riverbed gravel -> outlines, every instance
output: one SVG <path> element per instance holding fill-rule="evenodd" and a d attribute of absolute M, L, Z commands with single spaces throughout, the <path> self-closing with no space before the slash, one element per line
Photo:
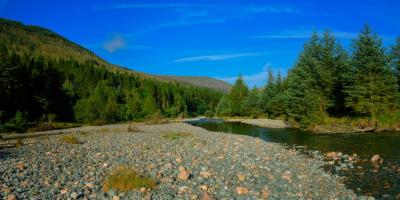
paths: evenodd
<path fill-rule="evenodd" d="M 295 150 L 286 148 L 279 144 L 266 142 L 259 139 L 247 136 L 213 132 L 183 123 L 174 123 L 158 125 L 135 125 L 135 132 L 129 132 L 129 124 L 103 126 L 86 130 L 84 126 L 78 129 L 74 133 L 70 133 L 78 138 L 81 144 L 71 144 L 61 141 L 62 135 L 24 139 L 22 147 L 0 149 L 0 199 L 136 199 L 368 199 L 357 195 L 342 184 L 339 177 L 326 173 L 322 168 L 324 161 L 308 157 Z M 144 188 L 124 193 L 118 193 L 114 191 L 104 192 L 102 188 L 104 180 L 111 171 L 120 165 L 132 167 L 141 173 L 150 175 L 158 182 L 158 186 L 152 190 Z M 182 137 L 164 137 L 171 133 L 187 133 Z"/>

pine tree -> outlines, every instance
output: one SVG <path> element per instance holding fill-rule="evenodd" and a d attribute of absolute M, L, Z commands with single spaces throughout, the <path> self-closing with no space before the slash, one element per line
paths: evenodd
<path fill-rule="evenodd" d="M 146 116 L 150 116 L 158 112 L 159 112 L 156 101 L 152 94 L 149 93 L 144 100 L 143 105 L 143 111 Z"/>
<path fill-rule="evenodd" d="M 396 40 L 396 44 L 392 47 L 391 52 L 391 60 L 392 68 L 395 72 L 397 80 L 398 85 L 398 89 L 400 89 L 400 38 L 399 36 Z"/>
<path fill-rule="evenodd" d="M 247 97 L 248 93 L 248 88 L 244 82 L 241 76 L 239 76 L 232 88 L 230 93 L 231 101 L 231 105 L 232 115 L 235 116 L 241 116 L 243 113 L 242 108 L 242 104 L 245 98 Z"/>
<path fill-rule="evenodd" d="M 260 104 L 260 95 L 258 89 L 259 88 L 254 87 L 249 93 L 247 97 L 244 100 L 242 104 L 242 109 L 243 115 L 248 116 L 254 117 L 258 117 L 262 115 L 262 112 Z"/>
<path fill-rule="evenodd" d="M 216 111 L 217 116 L 224 117 L 231 116 L 231 99 L 229 95 L 227 94 L 225 95 L 223 95 L 220 100 L 215 109 Z"/>
<path fill-rule="evenodd" d="M 347 86 L 345 91 L 348 96 L 346 99 L 346 105 L 352 108 L 355 112 L 375 118 L 379 115 L 389 110 L 395 106 L 397 86 L 395 77 L 389 67 L 385 55 L 385 50 L 382 46 L 382 42 L 377 35 L 373 33 L 369 26 L 365 26 L 353 44 L 352 67 L 354 71 L 354 79 L 353 83 Z"/>

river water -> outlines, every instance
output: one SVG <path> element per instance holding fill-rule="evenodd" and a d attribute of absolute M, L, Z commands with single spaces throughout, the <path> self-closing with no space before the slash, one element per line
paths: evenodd
<path fill-rule="evenodd" d="M 373 196 L 378 199 L 400 199 L 400 134 L 396 133 L 374 133 L 352 134 L 328 135 L 318 135 L 296 129 L 274 129 L 266 128 L 234 122 L 224 122 L 223 120 L 209 119 L 201 119 L 187 123 L 201 127 L 211 131 L 226 132 L 236 134 L 248 135 L 261 138 L 266 141 L 284 144 L 285 146 L 305 149 L 303 153 L 317 151 L 324 153 L 333 151 L 351 155 L 355 153 L 364 161 L 360 162 L 353 169 L 345 170 L 336 170 L 334 166 L 326 166 L 325 169 L 331 173 L 337 174 L 343 177 L 343 181 L 348 188 L 352 189 L 359 194 Z M 383 158 L 383 163 L 379 165 L 374 165 L 369 162 L 369 158 L 377 154 Z"/>

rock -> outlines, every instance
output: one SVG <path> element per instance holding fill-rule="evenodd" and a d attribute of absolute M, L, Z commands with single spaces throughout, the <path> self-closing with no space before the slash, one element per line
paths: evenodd
<path fill-rule="evenodd" d="M 248 193 L 249 191 L 246 187 L 242 187 L 238 186 L 236 189 L 237 193 L 240 195 L 244 195 Z"/>
<path fill-rule="evenodd" d="M 261 192 L 262 198 L 264 199 L 268 199 L 269 196 L 271 192 L 268 188 L 263 188 Z"/>
<path fill-rule="evenodd" d="M 326 152 L 326 156 L 328 159 L 332 159 L 336 157 L 337 157 L 337 153 L 335 152 L 328 152 L 327 154 Z"/>
<path fill-rule="evenodd" d="M 241 173 L 237 173 L 236 175 L 238 179 L 242 182 L 246 179 L 246 176 L 245 175 Z"/>
<path fill-rule="evenodd" d="M 179 179 L 185 181 L 189 178 L 190 174 L 189 173 L 186 169 L 185 167 L 181 166 L 179 168 L 179 172 L 178 177 Z"/>
<path fill-rule="evenodd" d="M 380 156 L 379 155 L 376 155 L 372 156 L 370 160 L 371 162 L 375 162 L 375 163 L 379 161 L 380 160 Z"/>
<path fill-rule="evenodd" d="M 24 170 L 25 167 L 23 162 L 19 162 L 16 164 L 16 168 L 19 170 Z"/>
<path fill-rule="evenodd" d="M 204 178 L 207 179 L 211 177 L 212 175 L 212 173 L 208 171 L 202 171 L 201 173 L 200 171 L 200 175 Z"/>
<path fill-rule="evenodd" d="M 192 194 L 191 196 L 190 194 L 190 199 L 195 200 L 199 199 L 198 198 L 198 195 L 194 194 Z"/>
<path fill-rule="evenodd" d="M 112 197 L 112 200 L 120 200 L 120 197 L 115 195 Z"/>
<path fill-rule="evenodd" d="M 207 185 L 201 185 L 200 187 L 203 191 L 207 191 L 208 187 Z"/>
<path fill-rule="evenodd" d="M 291 178 L 291 174 L 293 174 L 289 171 L 285 171 L 282 176 L 282 178 L 286 180 L 290 183 L 292 182 Z"/>
<path fill-rule="evenodd" d="M 143 193 L 147 192 L 146 188 L 145 187 L 141 187 L 139 190 L 139 192 Z"/>
<path fill-rule="evenodd" d="M 63 188 L 60 192 L 61 195 L 68 193 L 68 190 L 64 189 Z"/>
<path fill-rule="evenodd" d="M 6 200 L 17 200 L 16 196 L 13 194 L 11 194 L 7 196 Z"/>
<path fill-rule="evenodd" d="M 201 195 L 200 199 L 203 200 L 213 200 L 206 191 L 203 191 L 201 194 Z"/>
<path fill-rule="evenodd" d="M 85 186 L 92 189 L 93 188 L 96 186 L 92 183 L 86 183 Z"/>
<path fill-rule="evenodd" d="M 185 186 L 182 186 L 178 188 L 179 192 L 181 193 L 185 193 L 189 191 L 189 187 Z"/>
<path fill-rule="evenodd" d="M 335 161 L 331 160 L 333 161 L 328 161 L 328 165 L 334 165 L 335 163 Z"/>
<path fill-rule="evenodd" d="M 182 157 L 178 157 L 174 159 L 176 160 L 175 161 L 178 163 L 182 163 L 183 161 Z"/>
<path fill-rule="evenodd" d="M 104 163 L 103 166 L 104 167 L 108 167 L 110 165 L 108 163 Z"/>
<path fill-rule="evenodd" d="M 73 199 L 77 199 L 78 198 L 78 194 L 76 192 L 72 192 L 74 193 L 71 193 L 70 197 Z"/>

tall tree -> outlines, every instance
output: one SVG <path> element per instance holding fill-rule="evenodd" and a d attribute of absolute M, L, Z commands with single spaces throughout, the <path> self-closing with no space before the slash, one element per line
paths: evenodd
<path fill-rule="evenodd" d="M 215 109 L 216 111 L 217 116 L 225 117 L 230 116 L 232 111 L 231 110 L 231 99 L 229 95 L 227 94 L 225 95 L 223 95 L 220 100 Z"/>
<path fill-rule="evenodd" d="M 353 44 L 352 67 L 354 71 L 354 81 L 348 86 L 347 86 L 345 91 L 348 96 L 346 99 L 346 105 L 358 113 L 370 116 L 374 118 L 386 111 L 394 107 L 396 102 L 396 97 L 397 85 L 395 77 L 388 65 L 385 54 L 385 50 L 382 46 L 381 38 L 380 40 L 377 35 L 373 33 L 370 27 L 366 25 L 359 35 L 357 40 L 355 40 Z"/>
<path fill-rule="evenodd" d="M 248 88 L 244 82 L 242 76 L 240 75 L 233 86 L 230 93 L 231 101 L 231 105 L 232 115 L 235 116 L 241 116 L 243 113 L 242 108 L 242 104 L 245 98 L 247 97 L 248 93 Z"/>
<path fill-rule="evenodd" d="M 262 112 L 260 102 L 261 104 L 260 98 L 260 94 L 257 87 L 254 87 L 249 93 L 247 97 L 244 100 L 242 104 L 242 109 L 243 115 L 248 116 L 254 117 L 258 117 L 262 115 Z"/>
<path fill-rule="evenodd" d="M 143 111 L 146 116 L 150 116 L 160 111 L 157 105 L 156 100 L 152 94 L 150 93 L 149 93 L 144 100 L 143 105 Z"/>
<path fill-rule="evenodd" d="M 395 71 L 398 84 L 398 89 L 400 89 L 400 37 L 397 37 L 396 42 L 396 43 L 391 49 L 391 63 L 394 71 Z"/>

